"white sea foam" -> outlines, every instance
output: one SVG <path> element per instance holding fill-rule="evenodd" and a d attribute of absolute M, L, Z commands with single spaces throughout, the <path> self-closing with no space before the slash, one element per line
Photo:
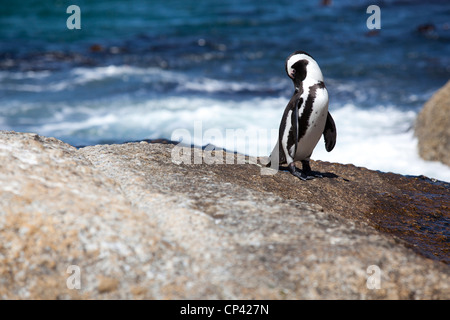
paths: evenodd
<path fill-rule="evenodd" d="M 210 93 L 228 91 L 236 92 L 241 91 L 258 91 L 261 87 L 255 84 L 242 82 L 228 81 L 223 81 L 214 79 L 206 78 L 200 78 L 198 79 L 189 79 L 189 81 L 183 81 L 181 88 L 187 90 L 206 92 Z"/>
<path fill-rule="evenodd" d="M 132 66 L 124 65 L 119 66 L 111 65 L 107 66 L 92 68 L 87 68 L 83 67 L 75 68 L 70 72 L 71 76 L 74 77 L 75 83 L 79 84 L 102 80 L 107 78 L 120 77 L 132 75 L 145 75 L 163 72 L 159 69 L 155 68 L 141 68 Z"/>
<path fill-rule="evenodd" d="M 21 92 L 32 92 L 36 93 L 45 92 L 53 93 L 85 86 L 98 82 L 115 81 L 122 83 L 135 76 L 139 83 L 155 84 L 168 83 L 174 91 L 179 93 L 190 92 L 215 93 L 220 92 L 232 92 L 251 91 L 268 90 L 268 87 L 248 82 L 240 81 L 229 81 L 213 79 L 201 76 L 195 77 L 191 77 L 184 73 L 162 69 L 154 67 L 144 68 L 125 65 L 118 66 L 114 65 L 90 68 L 84 67 L 73 68 L 67 75 L 65 71 L 50 73 L 49 71 L 31 72 L 0 72 L 0 89 Z M 271 83 L 267 86 L 274 87 L 278 83 Z"/>
<path fill-rule="evenodd" d="M 138 76 L 147 77 L 155 76 L 164 77 L 176 77 L 171 72 L 162 70 L 157 68 L 142 68 L 124 65 L 120 66 L 109 65 L 109 66 L 90 68 L 80 67 L 72 69 L 68 74 L 63 71 L 51 73 L 48 71 L 30 72 L 8 72 L 6 71 L 0 72 L 0 84 L 2 89 L 14 91 L 35 92 L 58 92 L 96 82 L 112 79 L 123 80 L 127 77 L 134 76 Z M 23 82 L 17 83 L 17 80 L 29 81 L 31 82 Z M 42 80 L 45 78 L 46 81 L 34 81 L 37 80 Z"/>
<path fill-rule="evenodd" d="M 34 71 L 18 72 L 4 71 L 0 71 L 0 81 L 5 80 L 10 80 L 10 79 L 14 80 L 35 79 L 42 79 L 50 76 L 52 72 L 48 71 Z"/>

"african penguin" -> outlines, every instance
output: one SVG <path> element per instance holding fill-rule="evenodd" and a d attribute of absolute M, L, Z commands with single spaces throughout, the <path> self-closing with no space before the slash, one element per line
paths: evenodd
<path fill-rule="evenodd" d="M 310 157 L 322 134 L 324 137 L 326 150 L 329 152 L 335 147 L 337 133 L 334 121 L 328 110 L 328 93 L 323 80 L 323 76 L 319 66 L 312 56 L 303 51 L 296 51 L 289 56 L 286 61 L 285 66 L 287 74 L 292 80 L 294 84 L 295 91 L 284 111 L 280 124 L 278 141 L 270 156 L 270 161 L 268 165 L 274 167 L 283 164 L 288 164 L 288 170 L 295 176 L 303 180 L 307 180 L 322 176 L 312 172 L 309 163 Z M 301 161 L 303 169 L 301 171 L 297 169 L 294 163 L 296 161 Z"/>

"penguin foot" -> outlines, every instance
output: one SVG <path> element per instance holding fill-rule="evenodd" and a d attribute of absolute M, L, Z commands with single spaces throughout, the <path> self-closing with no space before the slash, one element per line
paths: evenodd
<path fill-rule="evenodd" d="M 301 162 L 303 167 L 302 171 L 307 178 L 309 178 L 306 180 L 310 180 L 316 178 L 323 178 L 323 176 L 319 173 L 321 172 L 312 171 L 310 166 L 309 164 L 309 160 L 302 160 Z"/>
<path fill-rule="evenodd" d="M 311 180 L 315 178 L 315 176 L 310 175 L 302 171 L 298 170 L 293 162 L 288 165 L 288 168 L 291 174 L 295 176 L 304 181 L 309 180 Z M 311 173 L 310 171 L 309 173 Z"/>

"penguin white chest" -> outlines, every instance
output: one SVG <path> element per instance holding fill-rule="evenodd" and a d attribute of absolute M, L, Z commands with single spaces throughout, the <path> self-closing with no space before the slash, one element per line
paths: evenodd
<path fill-rule="evenodd" d="M 304 134 L 299 137 L 297 149 L 294 157 L 294 161 L 309 160 L 314 149 L 320 139 L 325 127 L 328 111 L 328 94 L 325 87 L 316 88 L 310 87 L 315 92 L 309 91 L 305 101 L 306 101 L 299 112 L 299 123 L 302 123 L 305 128 L 299 128 Z"/>

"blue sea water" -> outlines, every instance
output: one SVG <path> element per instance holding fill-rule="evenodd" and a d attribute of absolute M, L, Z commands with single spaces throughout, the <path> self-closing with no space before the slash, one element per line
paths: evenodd
<path fill-rule="evenodd" d="M 313 155 L 313 159 L 353 164 L 383 171 L 390 171 L 407 175 L 423 175 L 450 182 L 450 168 L 440 163 L 424 161 L 418 156 L 416 139 L 413 133 L 414 121 L 423 104 L 450 79 L 450 6 L 448 1 L 331 1 L 331 5 L 322 5 L 322 1 L 267 1 L 245 0 L 217 1 L 213 0 L 93 1 L 58 0 L 40 1 L 18 1 L 2 0 L 0 15 L 0 130 L 11 130 L 53 136 L 76 146 L 162 138 L 171 139 L 177 129 L 188 129 L 197 144 L 211 143 L 252 155 L 268 156 L 276 140 L 276 132 L 284 109 L 294 89 L 284 70 L 285 58 L 295 50 L 305 50 L 315 57 L 322 69 L 330 97 L 330 111 L 334 116 L 338 130 L 338 140 L 335 150 L 328 154 L 320 142 Z M 368 30 L 366 22 L 370 15 L 366 11 L 371 4 L 379 5 L 381 14 L 381 30 Z M 81 29 L 68 30 L 66 23 L 70 15 L 65 11 L 72 4 L 81 8 Z M 245 133 L 240 139 L 229 141 L 225 132 L 232 129 Z M 216 136 L 193 133 L 200 124 L 203 132 L 215 129 Z M 266 132 L 255 137 L 253 132 Z"/>

